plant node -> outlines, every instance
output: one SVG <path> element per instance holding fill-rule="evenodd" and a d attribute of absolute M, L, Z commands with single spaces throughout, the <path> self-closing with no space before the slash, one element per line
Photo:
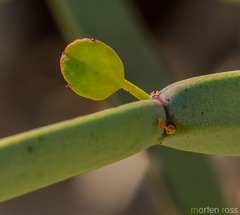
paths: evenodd
<path fill-rule="evenodd" d="M 176 130 L 176 127 L 175 126 L 171 124 L 167 126 L 168 125 L 165 125 L 162 119 L 159 119 L 158 129 L 159 128 L 164 128 L 167 135 L 171 135 L 175 134 Z"/>

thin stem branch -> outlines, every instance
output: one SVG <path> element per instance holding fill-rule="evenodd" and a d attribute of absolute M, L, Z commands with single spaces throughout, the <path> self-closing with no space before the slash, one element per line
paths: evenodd
<path fill-rule="evenodd" d="M 126 80 L 124 80 L 122 88 L 131 94 L 135 97 L 140 100 L 147 100 L 151 99 L 151 96 L 141 89 L 135 85 L 130 82 Z"/>

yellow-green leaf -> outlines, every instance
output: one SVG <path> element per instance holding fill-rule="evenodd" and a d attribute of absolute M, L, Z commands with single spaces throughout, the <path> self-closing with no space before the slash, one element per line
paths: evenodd
<path fill-rule="evenodd" d="M 125 79 L 123 62 L 121 60 L 114 50 L 105 44 L 97 40 L 93 39 L 84 39 L 76 40 L 67 46 L 61 57 L 61 62 L 60 62 L 63 75 L 65 79 L 68 83 L 70 88 L 74 91 L 79 95 L 91 99 L 96 100 L 100 100 L 104 99 L 108 97 L 121 88 L 124 89 L 132 94 L 140 100 L 151 99 L 149 95 Z"/>

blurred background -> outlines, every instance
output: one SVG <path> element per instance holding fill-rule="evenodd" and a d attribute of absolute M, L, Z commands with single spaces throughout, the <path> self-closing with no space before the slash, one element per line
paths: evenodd
<path fill-rule="evenodd" d="M 155 90 L 160 90 L 171 83 L 194 76 L 240 69 L 240 5 L 237 1 L 203 0 L 111 0 L 34 0 L 0 0 L 0 120 L 0 138 L 35 128 L 91 113 L 135 100 L 131 96 L 121 90 L 107 101 L 95 102 L 78 96 L 70 90 L 65 88 L 66 84 L 61 74 L 59 64 L 60 56 L 66 45 L 75 39 L 85 37 L 98 39 L 108 44 L 119 54 L 125 66 L 127 80 L 131 81 L 149 93 Z M 236 157 L 212 156 L 183 152 L 159 146 L 155 146 L 143 152 L 119 162 L 14 199 L 0 204 L 0 214 L 9 215 L 56 215 L 167 215 L 191 214 L 191 208 L 208 207 L 231 207 L 240 209 L 240 158 Z"/>

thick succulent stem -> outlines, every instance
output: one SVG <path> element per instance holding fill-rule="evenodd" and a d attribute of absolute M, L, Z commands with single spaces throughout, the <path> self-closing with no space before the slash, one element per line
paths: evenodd
<path fill-rule="evenodd" d="M 75 119 L 70 120 L 20 134 L 0 140 L 0 201 L 4 201 L 23 194 L 49 185 L 88 171 L 107 165 L 132 155 L 159 142 L 162 138 L 164 134 L 164 129 L 158 128 L 158 122 L 159 118 L 166 120 L 165 111 L 161 104 L 157 101 L 148 100 L 133 103 Z"/>
<path fill-rule="evenodd" d="M 176 133 L 173 135 L 168 135 L 163 141 L 163 145 L 182 150 L 201 153 L 227 155 L 240 156 L 240 98 L 239 94 L 240 90 L 240 71 L 233 71 L 202 76 L 178 82 L 169 86 L 162 90 L 159 96 L 162 103 L 166 109 L 167 113 L 168 123 L 172 124 L 176 126 Z"/>

